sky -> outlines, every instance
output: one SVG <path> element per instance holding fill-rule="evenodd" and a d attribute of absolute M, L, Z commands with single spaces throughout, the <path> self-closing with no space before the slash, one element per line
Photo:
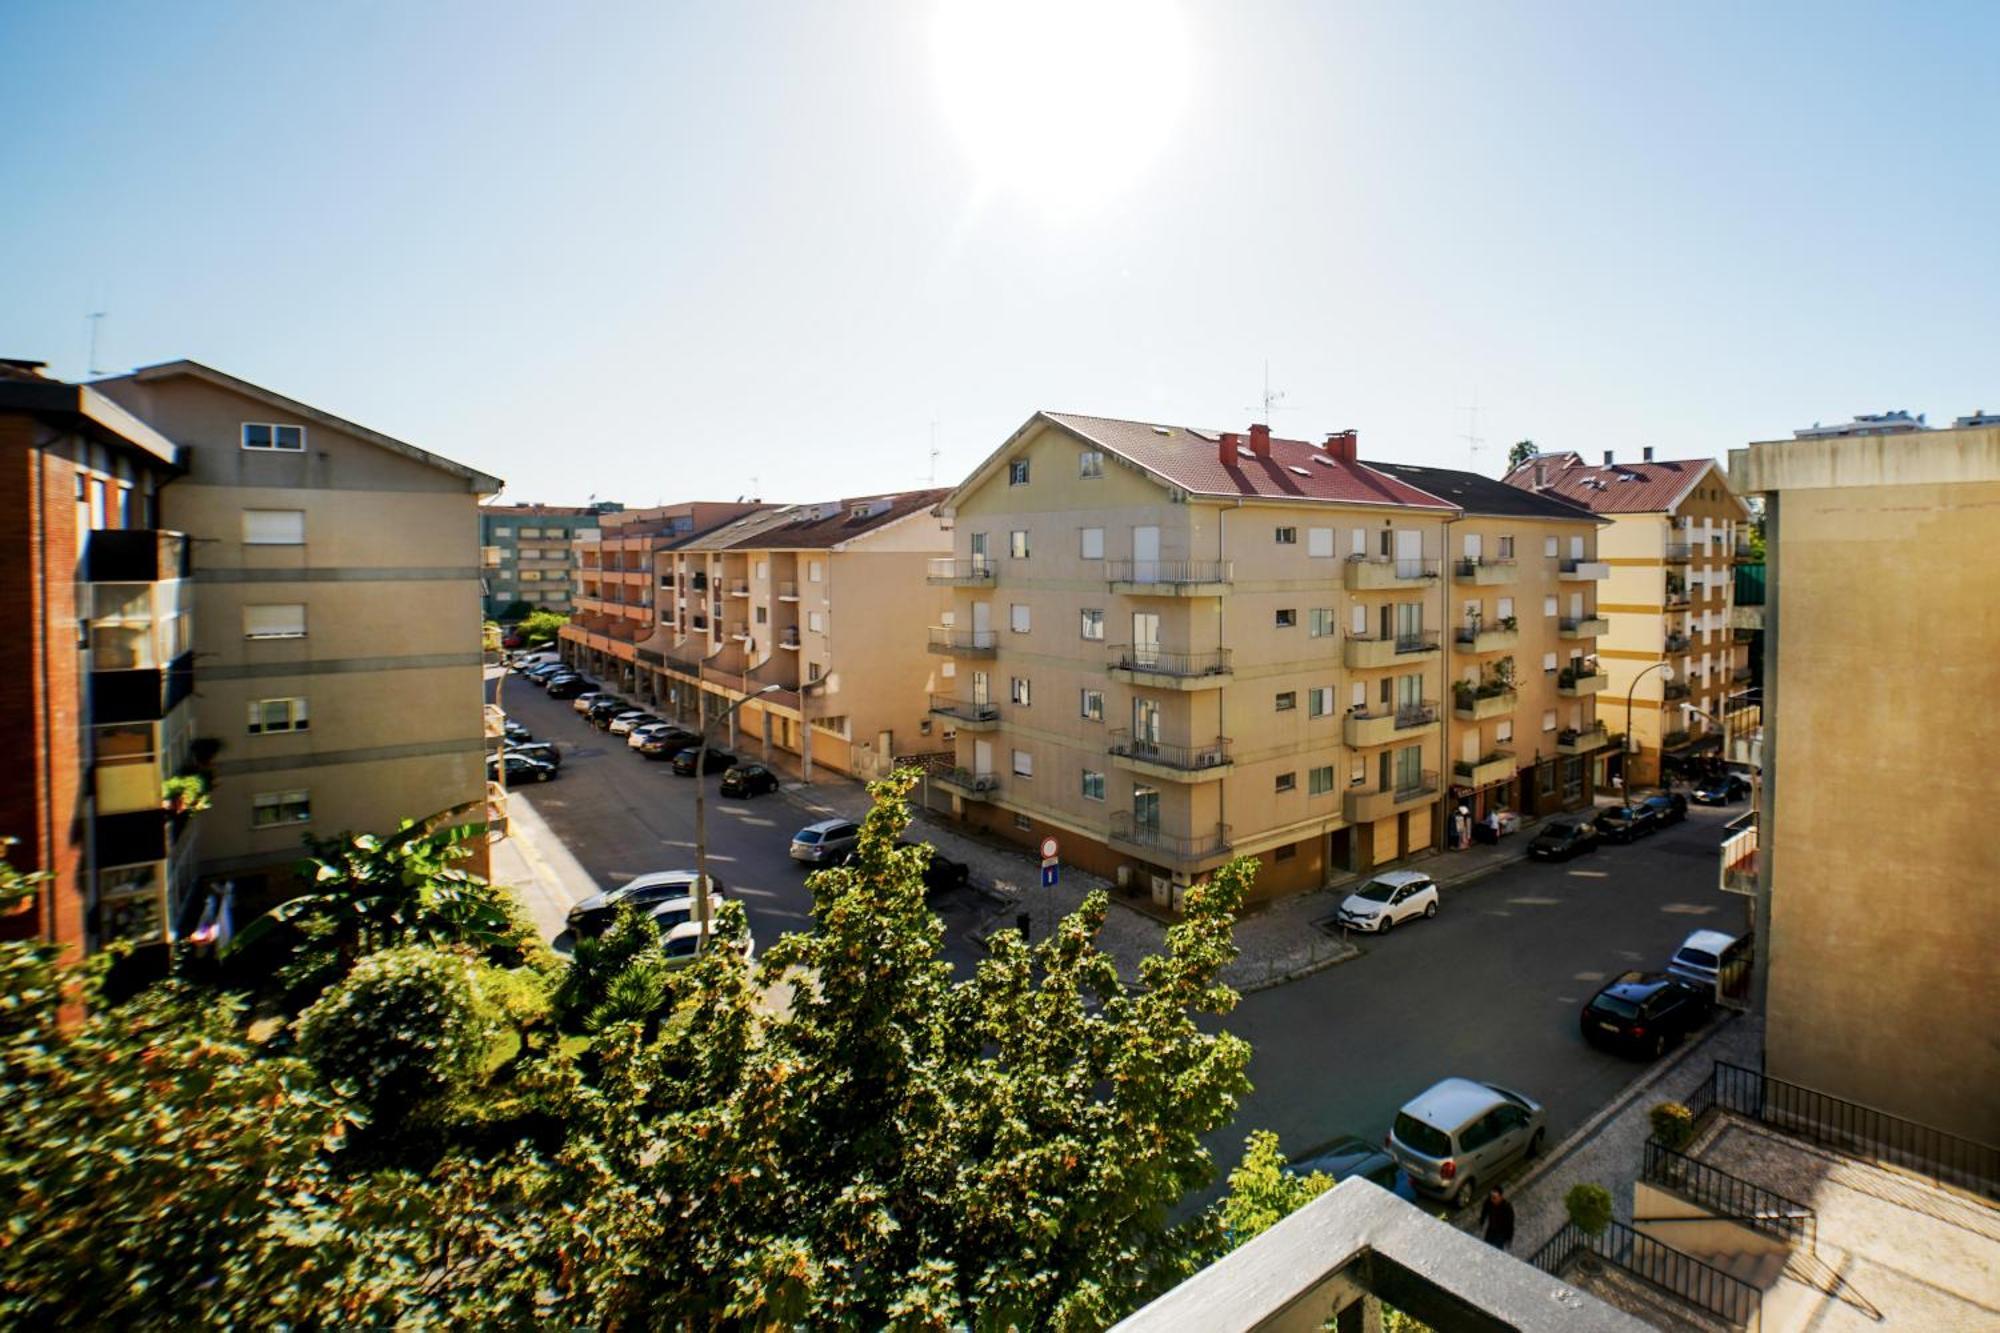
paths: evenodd
<path fill-rule="evenodd" d="M 2000 4 L 1191 3 L 1186 0 L 736 3 L 136 3 L 0 0 L 1 355 L 42 360 L 68 379 L 188 356 L 504 478 L 511 501 L 822 500 L 959 480 L 1040 408 L 1239 430 L 1259 418 L 1292 438 L 1358 428 L 1363 456 L 1497 472 L 1510 445 L 1708 457 L 1815 422 L 1899 407 L 1945 420 L 2000 401 Z"/>

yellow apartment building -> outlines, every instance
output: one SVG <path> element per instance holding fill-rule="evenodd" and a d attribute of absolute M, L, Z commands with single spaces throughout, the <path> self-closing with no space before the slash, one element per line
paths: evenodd
<path fill-rule="evenodd" d="M 195 362 L 183 360 L 148 367 L 94 386 L 183 448 L 186 473 L 159 492 L 160 525 L 185 533 L 196 545 L 193 611 L 197 715 L 202 736 L 217 743 L 213 806 L 204 819 L 198 869 L 205 880 L 228 879 L 253 901 L 262 888 L 280 890 L 302 852 L 301 835 L 393 830 L 401 820 L 461 807 L 482 818 L 485 802 L 478 499 L 501 488 L 499 479 Z"/>
<path fill-rule="evenodd" d="M 1507 474 L 1508 485 L 1564 499 L 1610 521 L 1599 537 L 1599 559 L 1609 570 L 1599 589 L 1598 612 L 1608 623 L 1596 656 L 1609 677 L 1599 705 L 1610 731 L 1628 737 L 1626 744 L 1603 752 L 1608 762 L 1628 765 L 1622 777 L 1634 789 L 1658 785 L 1665 770 L 1720 750 L 1734 699 L 1750 682 L 1747 639 L 1732 626 L 1734 563 L 1747 552 L 1749 511 L 1714 460 L 1654 461 L 1648 448 L 1641 462 L 1619 464 L 1608 451 L 1603 466 L 1588 465 L 1575 452 L 1538 455 Z"/>
<path fill-rule="evenodd" d="M 931 652 L 954 663 L 953 687 L 932 706 L 954 742 L 955 766 L 944 778 L 961 818 L 1028 846 L 1055 834 L 1065 859 L 1171 904 L 1179 889 L 1235 854 L 1261 857 L 1260 895 L 1318 886 L 1330 873 L 1373 866 L 1437 844 L 1449 741 L 1444 697 L 1448 583 L 1440 576 L 1453 504 L 1357 461 L 1352 431 L 1317 444 L 1273 438 L 1264 425 L 1236 434 L 1078 415 L 1037 413 L 943 502 L 953 525 L 953 552 L 932 577 L 952 592 L 951 608 L 930 631 Z"/>
<path fill-rule="evenodd" d="M 1763 816 L 1744 861 L 1754 871 L 1768 1074 L 1988 1144 L 2000 1125 L 2000 1050 L 1986 1029 L 2000 981 L 1992 944 L 2000 934 L 1992 792 L 1983 759 L 2000 751 L 2000 614 L 1995 547 L 2000 538 L 2000 416 L 1972 415 L 1949 428 L 1881 433 L 1883 417 L 1731 451 L 1729 473 L 1735 491 L 1763 498 L 1765 525 Z"/>

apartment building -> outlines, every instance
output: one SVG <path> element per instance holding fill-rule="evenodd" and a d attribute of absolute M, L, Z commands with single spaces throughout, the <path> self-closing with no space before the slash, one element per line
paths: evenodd
<path fill-rule="evenodd" d="M 1601 466 L 1587 464 L 1574 452 L 1538 455 L 1511 471 L 1504 480 L 1512 486 L 1568 501 L 1610 521 L 1599 537 L 1600 560 L 1609 570 L 1599 590 L 1598 611 L 1609 624 L 1599 643 L 1598 660 L 1609 676 L 1600 706 L 1612 729 L 1629 739 L 1606 753 L 1607 763 L 1630 768 L 1619 775 L 1634 788 L 1650 786 L 1691 759 L 1720 752 L 1728 720 L 1751 677 L 1747 638 L 1732 625 L 1734 562 L 1748 554 L 1749 511 L 1714 460 L 1655 461 L 1649 448 L 1639 463 L 1618 463 L 1608 451 Z"/>
<path fill-rule="evenodd" d="M 1984 1143 L 2000 1124 L 2000 1053 L 1980 1024 L 2000 986 L 1991 943 L 2000 933 L 2000 899 L 1992 892 L 1993 802 L 1981 757 L 2000 751 L 2000 598 L 1995 594 L 1995 538 L 2000 535 L 2000 417 L 1972 414 L 1947 429 L 1881 429 L 1883 417 L 1863 419 L 1850 434 L 1822 427 L 1730 452 L 1732 487 L 1763 500 L 1765 528 L 1763 806 L 1760 827 L 1739 840 L 1723 883 L 1754 883 L 1765 1004 L 1765 1058 L 1768 1074 Z M 1968 1017 L 1974 1028 L 1965 1040 L 1941 1038 Z"/>
<path fill-rule="evenodd" d="M 63 946 L 72 958 L 116 941 L 159 943 L 195 894 L 194 858 L 201 815 L 171 800 L 165 784 L 194 766 L 193 656 L 189 538 L 162 525 L 159 493 L 181 472 L 175 443 L 93 388 L 48 378 L 37 361 L 0 360 L 0 602 L 20 636 L 14 666 L 0 678 L 0 837 L 14 840 L 6 857 L 18 870 L 48 873 L 32 900 L 0 918 L 0 938 L 43 940 Z"/>
<path fill-rule="evenodd" d="M 1448 522 L 1446 533 L 1449 635 L 1445 641 L 1451 809 L 1478 820 L 1497 810 L 1537 816 L 1592 806 L 1596 789 L 1595 758 L 1610 741 L 1596 708 L 1609 679 L 1598 662 L 1595 645 L 1608 626 L 1597 610 L 1597 589 L 1610 570 L 1597 557 L 1598 534 L 1610 522 L 1555 496 L 1528 492 L 1474 472 L 1374 461 L 1365 465 L 1454 504 L 1461 515 Z"/>
<path fill-rule="evenodd" d="M 1455 504 L 1358 461 L 1352 431 L 1317 444 L 1276 438 L 1262 424 L 1238 433 L 1047 412 L 1033 416 L 943 502 L 953 525 L 953 559 L 932 577 L 952 590 L 952 608 L 930 632 L 931 651 L 954 662 L 953 687 L 933 710 L 952 733 L 956 766 L 945 779 L 961 818 L 1028 846 L 1055 834 L 1065 859 L 1171 903 L 1183 886 L 1235 854 L 1261 857 L 1260 895 L 1316 886 L 1333 870 L 1367 868 L 1438 843 L 1447 751 L 1443 630 L 1450 616 L 1442 564 Z"/>
<path fill-rule="evenodd" d="M 393 830 L 402 819 L 458 808 L 483 818 L 485 801 L 477 501 L 501 488 L 498 479 L 199 363 L 181 360 L 142 369 L 92 386 L 177 446 L 184 470 L 160 495 L 160 523 L 194 542 L 193 613 L 199 731 L 213 751 L 214 791 L 196 867 L 205 880 L 228 879 L 250 906 L 287 885 L 305 834 Z"/>
<path fill-rule="evenodd" d="M 490 619 L 506 618 L 524 605 L 529 611 L 549 611 L 568 615 L 577 583 L 576 540 L 580 534 L 596 530 L 603 515 L 622 510 L 616 502 L 598 502 L 587 506 L 513 505 L 485 504 L 480 507 L 480 534 L 484 616 Z"/>

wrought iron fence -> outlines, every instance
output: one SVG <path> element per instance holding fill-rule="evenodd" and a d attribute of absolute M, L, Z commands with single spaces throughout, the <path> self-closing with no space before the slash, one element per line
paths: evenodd
<path fill-rule="evenodd" d="M 1720 1216 L 1811 1251 L 1816 1250 L 1816 1213 L 1812 1208 L 1671 1149 L 1651 1138 L 1643 1146 L 1642 1179 L 1673 1190 Z"/>
<path fill-rule="evenodd" d="M 1663 1291 L 1738 1327 L 1754 1329 L 1760 1325 L 1762 1293 L 1755 1287 L 1718 1268 L 1652 1238 L 1623 1223 L 1611 1219 L 1603 1235 L 1592 1237 L 1570 1222 L 1531 1258 L 1533 1265 L 1559 1277 L 1569 1263 L 1586 1252 Z"/>

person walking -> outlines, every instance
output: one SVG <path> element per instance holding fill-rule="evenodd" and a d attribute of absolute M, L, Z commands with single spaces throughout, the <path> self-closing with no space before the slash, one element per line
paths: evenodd
<path fill-rule="evenodd" d="M 1481 1220 L 1484 1225 L 1484 1238 L 1486 1242 L 1504 1251 L 1508 1250 L 1514 1235 L 1515 1222 L 1514 1208 L 1500 1188 L 1495 1187 L 1490 1193 L 1482 1206 Z"/>

